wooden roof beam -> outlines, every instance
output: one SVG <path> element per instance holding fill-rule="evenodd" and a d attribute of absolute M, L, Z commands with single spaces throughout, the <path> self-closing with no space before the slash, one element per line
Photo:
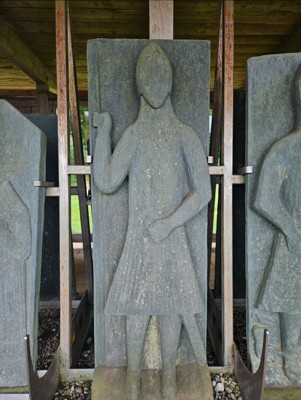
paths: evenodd
<path fill-rule="evenodd" d="M 0 14 L 0 23 L 1 27 L 0 34 L 0 50 L 3 55 L 13 61 L 15 65 L 28 75 L 33 80 L 38 83 L 44 83 L 48 86 L 50 91 L 56 93 L 56 79 L 52 73 L 48 70 L 38 58 L 10 27 L 3 17 Z"/>
<path fill-rule="evenodd" d="M 301 27 L 300 25 L 293 35 L 285 42 L 281 45 L 280 46 L 277 50 L 278 53 L 287 53 L 300 52 L 301 50 Z"/>

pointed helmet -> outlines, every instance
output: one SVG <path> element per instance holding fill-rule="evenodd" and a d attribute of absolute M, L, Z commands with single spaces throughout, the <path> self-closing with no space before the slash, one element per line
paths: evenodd
<path fill-rule="evenodd" d="M 167 56 L 160 46 L 154 42 L 149 42 L 144 48 L 140 54 L 137 64 L 136 71 L 136 81 L 139 95 L 143 95 L 146 101 L 154 108 L 160 108 L 171 93 L 172 85 L 172 69 Z"/>

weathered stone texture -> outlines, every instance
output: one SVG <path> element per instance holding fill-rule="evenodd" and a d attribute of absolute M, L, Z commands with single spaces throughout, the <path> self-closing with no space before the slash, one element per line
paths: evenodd
<path fill-rule="evenodd" d="M 44 223 L 43 240 L 42 263 L 41 279 L 40 300 L 59 299 L 59 197 L 47 197 L 45 200 Z M 54 182 L 55 186 L 58 186 L 58 143 L 57 120 L 57 116 L 31 114 L 25 116 L 47 135 L 46 175 L 46 180 L 50 182 Z"/>
<path fill-rule="evenodd" d="M 300 319 L 301 283 L 299 278 L 300 260 L 292 250 L 286 247 L 291 243 L 284 238 L 294 232 L 299 219 L 300 207 L 300 176 L 299 172 L 301 159 L 298 141 L 292 146 L 291 138 L 300 136 L 300 124 L 294 125 L 294 106 L 296 115 L 300 113 L 300 107 L 292 103 L 292 84 L 301 60 L 301 54 L 288 54 L 253 58 L 248 61 L 247 130 L 246 165 L 253 165 L 253 174 L 247 176 L 246 193 L 246 220 L 247 224 L 246 251 L 247 301 L 248 306 L 247 315 L 248 349 L 253 371 L 258 367 L 262 338 L 262 328 L 266 326 L 270 330 L 267 375 L 266 380 L 269 385 L 286 386 L 297 384 L 287 370 L 285 364 L 285 333 L 293 333 L 294 328 L 288 328 L 288 324 L 284 321 L 285 315 L 294 314 L 295 326 Z M 294 349 L 294 368 L 297 375 L 301 364 L 300 347 Z M 271 209 L 278 210 L 278 206 L 288 214 L 285 219 L 280 211 L 273 220 Z M 297 134 L 287 135 L 295 129 Z M 290 229 L 283 229 L 288 224 Z M 299 287 L 299 293 L 294 288 Z"/>
<path fill-rule="evenodd" d="M 32 355 L 35 363 L 37 351 L 38 307 L 40 280 L 44 207 L 45 189 L 34 187 L 34 180 L 45 180 L 46 137 L 39 129 L 20 113 L 4 100 L 0 100 L 0 225 L 0 251 L 1 255 L 0 268 L 1 272 L 0 289 L 0 387 L 8 387 L 23 386 L 27 384 L 24 339 L 26 334 L 30 334 Z"/>
<path fill-rule="evenodd" d="M 114 194 L 104 195 L 93 185 L 92 199 L 93 203 L 93 224 L 95 295 L 95 323 L 96 365 L 126 365 L 125 329 L 125 318 L 121 316 L 105 316 L 104 311 L 105 305 L 115 272 L 123 250 L 128 226 L 128 182 L 126 181 Z M 88 48 L 89 82 L 89 111 L 92 119 L 94 113 L 109 112 L 113 122 L 113 148 L 115 147 L 124 131 L 136 120 L 139 108 L 139 99 L 135 79 L 135 74 L 138 57 L 147 40 L 99 40 L 89 41 Z M 207 154 L 209 93 L 209 42 L 193 41 L 157 41 L 166 53 L 171 64 L 173 76 L 173 85 L 171 101 L 176 116 L 181 122 L 194 130 L 199 137 Z M 207 254 L 206 246 L 207 210 L 205 209 L 186 224 L 188 245 L 195 267 L 196 277 L 202 299 L 203 308 L 197 319 L 204 344 L 206 335 L 206 312 L 207 280 L 206 276 Z M 145 343 L 151 343 L 151 349 L 145 346 L 146 366 L 157 368 L 161 358 L 154 356 L 154 346 L 159 350 L 158 345 L 154 339 L 156 329 L 151 329 Z M 182 359 L 191 359 L 192 350 L 182 344 L 180 354 Z M 93 154 L 97 132 L 91 121 L 91 141 Z"/>

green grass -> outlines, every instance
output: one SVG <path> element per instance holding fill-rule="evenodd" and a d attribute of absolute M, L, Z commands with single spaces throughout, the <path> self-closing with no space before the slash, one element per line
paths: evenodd
<path fill-rule="evenodd" d="M 75 233 L 81 233 L 80 213 L 79 212 L 79 203 L 78 196 L 74 195 L 72 196 L 71 197 L 71 222 L 72 232 Z M 88 207 L 89 211 L 89 215 L 90 229 L 92 228 L 92 223 L 91 208 L 90 206 Z"/>

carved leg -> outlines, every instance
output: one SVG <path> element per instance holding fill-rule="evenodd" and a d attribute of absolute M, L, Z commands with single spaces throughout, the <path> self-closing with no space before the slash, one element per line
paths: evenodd
<path fill-rule="evenodd" d="M 137 400 L 139 396 L 140 390 L 140 383 L 141 377 L 140 375 L 142 356 L 145 338 L 146 333 L 150 317 L 141 315 L 143 316 L 128 316 L 126 329 L 127 335 L 127 352 L 128 364 L 126 386 L 126 396 L 127 400 Z"/>
<path fill-rule="evenodd" d="M 278 326 L 279 322 L 278 314 L 269 312 L 256 308 L 255 307 L 254 314 L 254 320 L 256 319 L 258 322 L 254 324 L 252 328 L 252 332 L 254 340 L 254 348 L 256 356 L 260 359 L 261 357 L 262 348 L 264 333 L 265 328 L 270 332 L 269 339 L 269 345 L 270 351 L 275 348 L 276 344 L 275 345 L 276 330 Z"/>
<path fill-rule="evenodd" d="M 292 384 L 300 384 L 300 369 L 298 365 L 297 349 L 301 326 L 301 314 L 292 314 L 282 313 L 281 316 L 281 337 L 283 354 L 284 370 L 287 377 Z"/>
<path fill-rule="evenodd" d="M 178 315 L 168 315 L 164 316 L 159 316 L 160 332 L 161 345 L 162 363 L 162 394 L 164 400 L 174 400 L 176 395 L 177 388 L 176 381 L 176 359 L 179 342 L 180 335 L 182 323 Z"/>

